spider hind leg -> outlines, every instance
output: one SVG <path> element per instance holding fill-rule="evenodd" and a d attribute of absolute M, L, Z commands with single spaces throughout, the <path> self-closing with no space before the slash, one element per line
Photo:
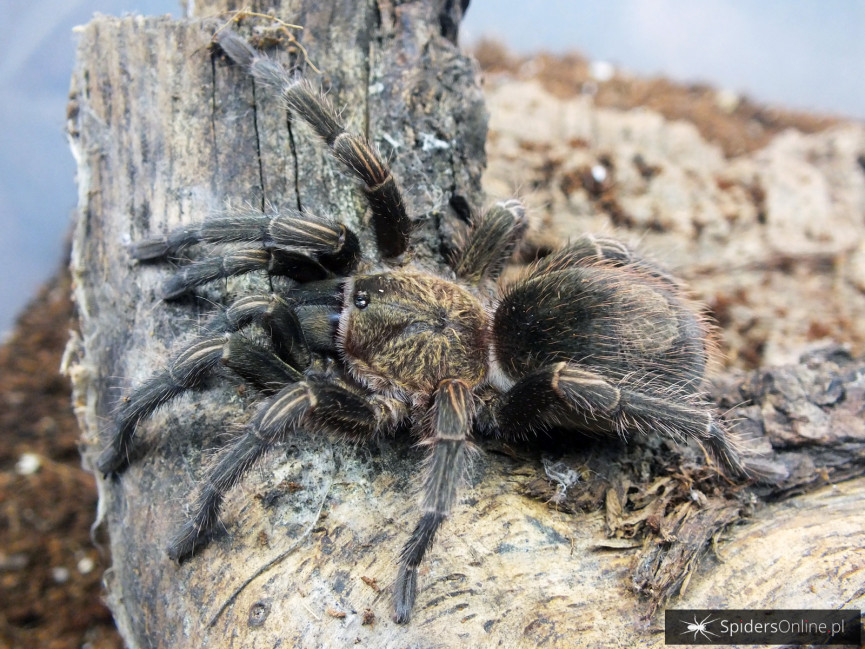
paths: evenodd
<path fill-rule="evenodd" d="M 597 373 L 574 364 L 562 362 L 532 372 L 519 381 L 510 390 L 490 401 L 484 422 L 507 438 L 524 438 L 529 430 L 535 432 L 553 427 L 561 427 L 615 435 L 644 434 L 659 432 L 680 443 L 692 440 L 708 446 L 713 456 L 735 475 L 745 474 L 735 435 L 721 427 L 707 406 L 696 397 L 673 389 L 646 391 L 639 383 L 631 384 L 626 380 L 614 382 Z"/>

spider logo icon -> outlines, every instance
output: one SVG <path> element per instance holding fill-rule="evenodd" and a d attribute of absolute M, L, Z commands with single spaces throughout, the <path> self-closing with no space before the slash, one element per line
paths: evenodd
<path fill-rule="evenodd" d="M 693 623 L 682 620 L 682 622 L 687 625 L 687 630 L 680 633 L 680 636 L 690 632 L 694 633 L 694 640 L 696 640 L 698 634 L 704 635 L 705 639 L 710 640 L 710 636 L 717 636 L 719 635 L 708 630 L 707 626 L 718 619 L 710 620 L 710 615 L 708 615 L 700 621 L 698 622 L 695 614 Z"/>

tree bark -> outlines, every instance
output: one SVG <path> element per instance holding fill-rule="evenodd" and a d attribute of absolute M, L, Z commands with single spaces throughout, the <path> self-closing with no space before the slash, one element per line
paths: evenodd
<path fill-rule="evenodd" d="M 120 479 L 99 478 L 100 519 L 114 563 L 105 576 L 108 604 L 129 647 L 558 646 L 650 646 L 660 644 L 657 620 L 646 619 L 652 602 L 632 594 L 634 567 L 652 551 L 606 541 L 611 520 L 560 497 L 548 460 L 537 450 L 483 444 L 464 505 L 447 521 L 424 565 L 413 622 L 403 627 L 392 622 L 390 594 L 398 554 L 418 516 L 414 493 L 422 453 L 406 439 L 383 439 L 360 447 L 302 434 L 276 449 L 228 496 L 223 512 L 225 532 L 182 566 L 169 561 L 164 549 L 182 521 L 203 467 L 250 404 L 250 396 L 229 380 L 214 380 L 208 389 L 180 399 L 139 427 L 150 443 Z M 337 216 L 363 235 L 363 206 L 353 185 L 310 131 L 281 110 L 278 100 L 208 50 L 211 36 L 230 16 L 202 19 L 233 8 L 228 2 L 199 6 L 197 18 L 98 18 L 83 28 L 71 93 L 69 131 L 78 166 L 80 200 L 72 265 L 80 327 L 69 362 L 87 465 L 99 452 L 118 400 L 160 366 L 173 346 L 191 334 L 213 306 L 264 283 L 255 277 L 226 281 L 203 291 L 204 299 L 170 304 L 158 299 L 168 267 L 132 263 L 125 244 L 205 218 L 231 204 L 284 205 Z M 436 266 L 469 212 L 480 208 L 486 120 L 475 66 L 454 43 L 462 10 L 452 0 L 295 2 L 282 1 L 274 14 L 305 29 L 292 32 L 308 55 L 289 42 L 289 57 L 326 90 L 352 131 L 363 132 L 389 157 L 416 225 L 418 263 Z M 748 565 L 778 567 L 764 583 L 778 608 L 809 602 L 805 589 L 833 589 L 834 600 L 862 606 L 862 590 L 852 580 L 831 580 L 821 566 L 764 550 L 768 538 L 784 548 L 793 537 L 803 552 L 824 551 L 833 533 L 863 538 L 865 523 L 851 515 L 865 490 L 862 479 L 796 499 L 796 506 L 754 504 L 781 492 L 781 459 L 771 457 L 777 479 L 761 493 L 742 490 L 725 499 L 734 509 L 698 546 L 750 509 L 754 522 L 733 530 L 726 563 L 695 574 L 698 552 L 675 574 L 679 584 L 695 573 L 681 606 L 766 604 L 759 588 L 740 596 Z M 845 478 L 862 472 L 862 431 L 832 446 Z M 861 565 L 861 553 L 854 542 L 837 550 L 835 565 Z M 791 396 L 765 389 L 748 402 L 759 407 L 773 397 L 780 413 Z M 797 590 L 784 596 L 785 565 L 799 565 Z M 238 27 L 248 36 L 251 24 L 273 28 L 274 23 L 249 17 Z M 815 467 L 792 488 L 805 489 L 816 482 Z M 856 370 L 847 365 L 844 385 L 858 386 Z M 602 489 L 615 489 L 615 474 L 605 474 Z M 848 419 L 861 416 L 861 410 L 843 410 Z M 584 460 L 566 456 L 573 467 Z"/>

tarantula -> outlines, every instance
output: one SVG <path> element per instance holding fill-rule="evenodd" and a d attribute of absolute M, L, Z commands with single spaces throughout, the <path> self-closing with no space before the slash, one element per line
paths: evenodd
<path fill-rule="evenodd" d="M 241 433 L 221 452 L 203 480 L 187 520 L 167 551 L 174 560 L 184 561 L 206 544 L 215 529 L 224 496 L 263 454 L 297 430 L 337 433 L 361 440 L 408 424 L 429 452 L 422 485 L 422 515 L 400 555 L 394 595 L 396 622 L 408 622 L 416 596 L 418 566 L 455 503 L 474 432 L 519 439 L 552 427 L 624 436 L 657 431 L 677 439 L 704 442 L 733 469 L 742 468 L 732 436 L 723 430 L 700 395 L 708 355 L 707 326 L 670 275 L 617 240 L 586 235 L 530 265 L 514 283 L 491 291 L 525 229 L 524 208 L 515 200 L 497 204 L 478 217 L 450 262 L 451 272 L 446 278 L 406 263 L 412 224 L 391 170 L 365 139 L 346 132 L 330 104 L 310 85 L 226 30 L 215 39 L 223 52 L 257 80 L 281 90 L 286 108 L 307 122 L 361 186 L 368 205 L 379 258 L 363 259 L 357 235 L 337 220 L 298 211 L 227 213 L 133 245 L 130 254 L 138 260 L 165 260 L 197 244 L 222 245 L 224 254 L 192 260 L 167 281 L 164 298 L 175 298 L 213 280 L 258 270 L 288 279 L 287 288 L 268 295 L 244 296 L 210 319 L 196 339 L 180 348 L 164 369 L 134 389 L 118 411 L 115 428 L 96 465 L 105 475 L 124 470 L 134 449 L 137 423 L 177 396 L 198 386 L 222 365 L 259 390 L 258 406 Z M 242 334 L 251 325 L 267 333 L 264 342 Z"/>

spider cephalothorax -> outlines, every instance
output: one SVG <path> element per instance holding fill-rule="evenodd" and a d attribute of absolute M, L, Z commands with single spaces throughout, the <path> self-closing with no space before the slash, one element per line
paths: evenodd
<path fill-rule="evenodd" d="M 117 425 L 97 463 L 103 473 L 118 474 L 129 463 L 138 422 L 183 392 L 199 387 L 218 365 L 227 367 L 260 392 L 259 406 L 205 475 L 188 519 L 169 549 L 170 556 L 183 561 L 205 545 L 214 530 L 224 496 L 265 452 L 300 428 L 362 439 L 408 427 L 428 450 L 420 520 L 403 549 L 394 593 L 396 621 L 408 622 L 416 595 L 417 568 L 440 526 L 455 504 L 473 431 L 521 439 L 551 427 L 625 436 L 661 432 L 678 439 L 704 442 L 733 469 L 742 468 L 735 447 L 700 396 L 708 354 L 707 328 L 669 274 L 613 239 L 584 236 L 528 267 L 514 282 L 492 289 L 526 226 L 523 208 L 516 200 L 498 204 L 479 216 L 453 256 L 446 277 L 405 262 L 412 228 L 391 171 L 364 139 L 345 132 L 333 109 L 316 91 L 227 31 L 217 41 L 224 52 L 258 80 L 281 90 L 288 109 L 309 123 L 363 187 L 379 256 L 364 260 L 356 235 L 337 220 L 294 211 L 228 213 L 132 246 L 133 256 L 141 260 L 165 259 L 199 243 L 219 246 L 222 254 L 197 259 L 182 267 L 165 285 L 165 299 L 175 298 L 215 279 L 259 270 L 286 279 L 273 294 L 244 296 L 211 318 L 198 337 L 180 348 L 164 369 L 136 388 L 118 410 Z M 243 335 L 247 328 L 260 328 L 265 339 Z"/>
<path fill-rule="evenodd" d="M 487 319 L 483 306 L 468 290 L 456 284 L 431 275 L 414 272 L 397 271 L 354 277 L 346 282 L 346 291 L 351 299 L 345 300 L 337 339 L 348 371 L 361 382 L 380 392 L 423 396 L 432 394 L 439 382 L 456 376 L 472 388 L 480 384 L 486 375 L 487 358 L 486 345 Z"/>

